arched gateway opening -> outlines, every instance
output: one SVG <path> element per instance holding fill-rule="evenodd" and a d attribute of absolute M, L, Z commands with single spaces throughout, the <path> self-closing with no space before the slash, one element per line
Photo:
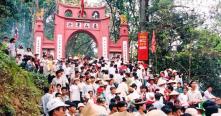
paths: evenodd
<path fill-rule="evenodd" d="M 82 56 L 85 55 L 83 56 L 97 57 L 98 55 L 97 40 L 96 42 L 95 36 L 94 36 L 90 33 L 86 31 L 80 31 L 73 33 L 69 38 L 67 42 L 66 48 L 65 52 L 66 50 L 66 57 L 71 56 L 80 56 L 78 55 Z"/>
<path fill-rule="evenodd" d="M 81 6 L 72 6 L 58 2 L 57 5 L 57 11 L 55 14 L 55 23 L 54 36 L 53 40 L 49 40 L 49 39 L 45 37 L 44 33 L 43 14 L 41 16 L 37 16 L 35 23 L 34 34 L 34 50 L 35 54 L 39 54 L 39 56 L 42 56 L 43 52 L 46 51 L 54 56 L 55 59 L 59 59 L 67 57 L 67 55 L 76 55 L 79 53 L 85 55 L 89 55 L 93 56 L 93 54 L 99 58 L 103 56 L 106 59 L 111 59 L 112 57 L 119 56 L 124 59 L 125 63 L 129 60 L 128 55 L 129 51 L 128 38 L 128 25 L 126 19 L 123 17 L 121 17 L 121 22 L 119 32 L 120 33 L 117 43 L 112 42 L 109 31 L 110 27 L 110 17 L 105 14 L 106 8 L 105 6 L 85 6 L 84 9 L 86 16 L 80 16 L 78 15 L 81 10 Z M 80 45 L 84 43 L 83 42 L 87 43 L 86 39 L 89 41 L 93 40 L 93 42 L 88 42 L 85 46 Z M 88 47 L 89 50 L 82 50 Z M 96 46 L 97 52 L 95 48 L 92 48 Z M 95 43 L 96 45 L 92 44 Z"/>

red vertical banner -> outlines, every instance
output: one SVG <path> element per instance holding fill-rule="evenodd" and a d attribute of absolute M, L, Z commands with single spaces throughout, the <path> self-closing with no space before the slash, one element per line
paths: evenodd
<path fill-rule="evenodd" d="M 141 61 L 147 61 L 148 59 L 148 32 L 139 32 L 138 35 L 138 60 Z"/>

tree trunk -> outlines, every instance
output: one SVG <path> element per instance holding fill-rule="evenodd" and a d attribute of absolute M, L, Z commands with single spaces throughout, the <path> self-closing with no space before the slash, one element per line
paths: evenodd
<path fill-rule="evenodd" d="M 148 16 L 146 12 L 148 7 L 149 0 L 140 0 L 140 31 L 143 32 L 147 30 L 146 27 L 146 22 L 148 22 Z"/>

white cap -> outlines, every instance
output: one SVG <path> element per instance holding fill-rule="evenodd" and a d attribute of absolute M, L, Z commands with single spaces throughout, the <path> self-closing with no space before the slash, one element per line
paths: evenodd
<path fill-rule="evenodd" d="M 58 98 L 54 98 L 50 100 L 47 104 L 47 108 L 49 112 L 59 107 L 66 106 L 64 107 L 68 106 L 70 106 L 66 104 L 59 99 Z"/>
<path fill-rule="evenodd" d="M 78 109 L 80 107 L 84 107 L 85 105 L 83 103 L 79 103 L 78 105 Z"/>

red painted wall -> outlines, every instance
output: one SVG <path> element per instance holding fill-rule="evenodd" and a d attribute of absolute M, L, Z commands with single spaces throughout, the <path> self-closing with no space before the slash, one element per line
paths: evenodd
<path fill-rule="evenodd" d="M 35 22 L 34 43 L 34 49 L 36 49 L 36 37 L 40 35 L 43 39 L 42 38 L 41 53 L 43 49 L 53 49 L 55 52 L 55 58 L 59 57 L 58 56 L 57 51 L 58 53 L 58 45 L 60 45 L 60 43 L 58 43 L 58 35 L 62 36 L 62 57 L 65 57 L 66 47 L 68 41 L 71 36 L 77 33 L 83 32 L 88 34 L 89 35 L 93 38 L 97 45 L 98 51 L 98 57 L 102 57 L 104 49 L 103 48 L 102 37 L 106 37 L 107 39 L 107 56 L 108 58 L 110 53 L 121 53 L 123 57 L 123 41 L 127 41 L 127 47 L 129 48 L 128 43 L 128 25 L 124 24 L 120 26 L 120 37 L 117 43 L 113 43 L 109 37 L 110 36 L 109 31 L 110 21 L 110 17 L 106 17 L 105 12 L 105 7 L 96 7 L 90 8 L 86 7 L 85 10 L 87 16 L 83 18 L 79 18 L 78 16 L 80 9 L 80 7 L 74 7 L 66 5 L 59 3 L 58 6 L 58 12 L 55 16 L 55 24 L 54 37 L 53 41 L 48 40 L 44 37 L 43 30 L 43 24 L 42 20 L 38 20 Z M 92 15 L 94 11 L 100 12 L 99 13 L 99 19 L 96 19 L 92 18 Z M 71 11 L 73 16 L 71 17 L 65 17 L 65 12 L 67 11 Z M 127 56 L 129 56 L 128 53 L 129 53 L 129 49 L 127 51 Z M 85 27 L 88 23 L 89 27 Z M 42 25 L 39 28 L 38 25 Z M 79 24 L 82 26 L 77 26 Z M 95 27 L 94 25 L 96 25 L 96 29 Z"/>

